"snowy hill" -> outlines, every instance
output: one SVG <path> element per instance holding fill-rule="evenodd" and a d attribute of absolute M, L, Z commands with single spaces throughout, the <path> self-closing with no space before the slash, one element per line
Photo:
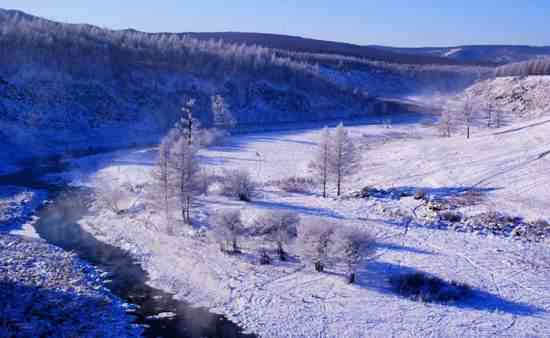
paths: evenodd
<path fill-rule="evenodd" d="M 469 85 L 492 69 L 480 67 L 415 64 L 398 64 L 362 59 L 351 55 L 337 55 L 324 48 L 311 53 L 266 48 L 256 45 L 245 45 L 217 40 L 204 40 L 181 34 L 149 34 L 132 30 L 114 31 L 93 26 L 57 23 L 20 12 L 0 10 L 0 43 L 5 47 L 0 52 L 0 145 L 4 150 L 1 156 L 12 161 L 39 155 L 58 154 L 69 150 L 126 146 L 156 142 L 160 134 L 180 116 L 183 97 L 195 97 L 198 116 L 206 126 L 212 121 L 210 97 L 217 94 L 224 96 L 241 126 L 350 118 L 377 112 L 382 101 L 376 97 L 413 94 L 419 91 L 457 91 Z"/>
<path fill-rule="evenodd" d="M 506 113 L 507 118 L 511 121 L 532 119 L 542 117 L 550 117 L 550 76 L 529 76 L 527 77 L 500 77 L 480 82 L 466 89 L 461 96 L 463 97 L 468 96 L 476 99 L 484 106 L 499 110 Z"/>

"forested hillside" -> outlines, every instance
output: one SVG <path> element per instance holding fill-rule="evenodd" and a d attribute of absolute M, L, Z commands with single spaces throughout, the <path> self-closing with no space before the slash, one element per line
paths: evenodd
<path fill-rule="evenodd" d="M 541 75 L 550 75 L 550 57 L 545 58 L 541 58 L 534 60 L 527 61 L 523 62 L 513 63 L 496 68 L 496 76 L 499 77 L 518 76 Z"/>
<path fill-rule="evenodd" d="M 408 95 L 420 92 L 460 90 L 493 72 L 493 68 L 459 65 L 427 64 L 425 57 L 420 64 L 394 63 L 362 58 L 358 55 L 338 55 L 321 48 L 317 53 L 268 48 L 254 44 L 235 43 L 211 39 L 201 39 L 185 34 L 152 34 L 129 30 L 116 31 L 89 25 L 63 24 L 36 17 L 17 11 L 0 10 L 0 109 L 0 140 L 12 154 L 5 155 L 11 158 L 29 156 L 30 149 L 37 154 L 58 152 L 73 148 L 114 145 L 153 141 L 180 117 L 183 100 L 191 97 L 196 100 L 195 112 L 206 126 L 212 122 L 211 97 L 220 94 L 233 112 L 240 126 L 322 120 L 370 114 L 378 110 L 380 97 Z"/>

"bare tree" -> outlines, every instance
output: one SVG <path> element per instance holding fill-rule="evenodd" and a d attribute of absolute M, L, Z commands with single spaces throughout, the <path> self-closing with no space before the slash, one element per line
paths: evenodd
<path fill-rule="evenodd" d="M 222 251 L 226 251 L 234 253 L 240 252 L 238 241 L 239 237 L 243 235 L 244 229 L 241 216 L 241 212 L 237 210 L 221 210 L 211 218 L 211 222 L 215 239 L 220 243 L 220 248 Z"/>
<path fill-rule="evenodd" d="M 314 159 L 309 165 L 310 169 L 321 184 L 322 191 L 322 195 L 325 199 L 327 196 L 327 187 L 330 169 L 330 132 L 327 126 L 322 131 L 320 142 Z"/>
<path fill-rule="evenodd" d="M 331 155 L 329 158 L 329 164 L 330 172 L 335 175 L 337 190 L 337 196 L 340 196 L 342 191 L 342 184 L 345 179 L 356 172 L 359 168 L 360 155 L 344 127 L 343 123 L 340 123 L 336 129 L 335 135 L 331 143 Z"/>
<path fill-rule="evenodd" d="M 366 259 L 373 256 L 376 250 L 375 241 L 373 237 L 365 230 L 354 227 L 342 227 L 344 228 L 339 228 L 335 235 L 336 239 L 335 239 L 338 254 L 346 265 L 348 270 L 348 282 L 351 284 L 355 282 L 356 278 L 356 272 L 359 265 Z"/>
<path fill-rule="evenodd" d="M 498 108 L 497 107 L 494 111 L 494 116 L 493 116 L 496 128 L 501 128 L 503 125 L 503 114 L 504 116 L 502 109 Z"/>
<path fill-rule="evenodd" d="M 215 128 L 227 131 L 235 127 L 236 123 L 236 120 L 233 115 L 224 99 L 221 95 L 216 95 L 211 98 L 212 104 L 212 110 L 214 115 L 213 118 L 214 126 Z"/>
<path fill-rule="evenodd" d="M 468 95 L 467 95 L 460 104 L 459 107 L 462 118 L 462 122 L 466 130 L 466 138 L 469 139 L 471 135 L 471 128 L 476 119 L 476 115 L 480 114 L 481 106 L 478 100 Z"/>
<path fill-rule="evenodd" d="M 286 261 L 287 257 L 287 254 L 284 248 L 285 245 L 297 236 L 297 227 L 300 222 L 300 217 L 295 213 L 284 211 L 270 211 L 258 218 L 255 223 L 258 234 L 264 235 L 268 241 L 275 243 L 276 247 L 277 253 L 282 261 Z"/>
<path fill-rule="evenodd" d="M 252 198 L 257 188 L 257 184 L 253 181 L 249 171 L 244 170 L 235 169 L 237 170 L 224 170 L 224 178 L 222 194 L 228 196 L 237 198 L 242 201 L 249 202 Z"/>
<path fill-rule="evenodd" d="M 440 120 L 437 126 L 440 131 L 442 136 L 447 137 L 451 137 L 452 135 L 453 126 L 454 122 L 454 118 L 452 110 L 451 110 L 446 107 L 442 111 Z"/>
<path fill-rule="evenodd" d="M 182 118 L 176 124 L 176 129 L 182 137 L 186 140 L 189 145 L 193 144 L 200 147 L 201 137 L 201 126 L 200 121 L 193 116 L 193 112 L 195 103 L 195 99 L 189 98 L 184 100 L 184 104 L 181 110 L 183 114 Z"/>
<path fill-rule="evenodd" d="M 151 173 L 153 180 L 153 194 L 152 199 L 157 202 L 161 203 L 161 207 L 164 211 L 167 223 L 168 221 L 168 217 L 170 210 L 170 201 L 174 194 L 173 188 L 172 184 L 174 180 L 175 173 L 174 169 L 171 165 L 172 148 L 177 141 L 177 133 L 173 128 L 162 140 L 159 146 L 157 163 Z"/>
<path fill-rule="evenodd" d="M 190 213 L 192 204 L 192 197 L 200 191 L 200 170 L 199 163 L 197 156 L 198 147 L 193 144 L 189 144 L 187 137 L 181 137 L 174 144 L 171 151 L 171 166 L 176 173 L 173 184 L 175 185 L 174 189 L 180 202 L 180 207 L 183 221 L 189 225 L 191 221 Z"/>
<path fill-rule="evenodd" d="M 320 219 L 309 219 L 299 228 L 299 246 L 304 257 L 312 262 L 317 272 L 323 272 L 328 263 L 330 251 L 333 241 L 333 237 L 336 227 L 333 223 L 324 221 Z"/>

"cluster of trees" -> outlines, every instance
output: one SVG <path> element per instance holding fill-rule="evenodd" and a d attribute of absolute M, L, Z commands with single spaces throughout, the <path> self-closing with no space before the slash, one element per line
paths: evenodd
<path fill-rule="evenodd" d="M 343 124 L 339 123 L 333 135 L 327 127 L 322 130 L 321 138 L 315 158 L 308 166 L 318 180 L 320 184 L 323 197 L 327 198 L 327 189 L 329 181 L 335 181 L 337 190 L 337 196 L 341 195 L 343 182 L 350 176 L 358 171 L 361 157 Z"/>
<path fill-rule="evenodd" d="M 541 58 L 523 62 L 513 63 L 498 67 L 495 71 L 495 76 L 498 77 L 519 76 L 542 75 L 550 75 L 550 58 Z"/>
<path fill-rule="evenodd" d="M 439 121 L 438 128 L 442 136 L 447 137 L 451 137 L 454 132 L 463 127 L 465 136 L 469 139 L 474 125 L 483 125 L 489 128 L 499 128 L 503 126 L 504 120 L 504 112 L 496 106 L 491 104 L 485 103 L 469 94 L 460 98 L 447 100 L 443 105 L 441 111 L 441 116 Z"/>
<path fill-rule="evenodd" d="M 152 173 L 154 181 L 153 188 L 154 199 L 159 203 L 169 224 L 171 212 L 176 206 L 180 211 L 184 223 L 191 223 L 192 197 L 208 192 L 210 178 L 201 167 L 197 154 L 201 146 L 209 145 L 204 140 L 211 141 L 211 133 L 218 133 L 217 129 L 213 130 L 201 130 L 201 123 L 194 116 L 195 99 L 187 99 L 182 109 L 183 116 L 161 141 L 159 147 L 157 164 Z M 221 96 L 213 96 L 212 101 L 214 108 L 215 120 L 220 122 L 214 125 L 226 133 L 236 124 L 231 112 Z M 241 193 L 241 186 L 228 188 Z M 244 184 L 241 182 L 229 181 L 229 184 Z"/>
<path fill-rule="evenodd" d="M 336 223 L 328 222 L 317 219 L 308 219 L 303 222 L 297 214 L 286 211 L 269 211 L 257 218 L 252 226 L 248 228 L 244 226 L 240 210 L 221 210 L 212 217 L 210 221 L 213 235 L 220 245 L 221 251 L 233 254 L 241 253 L 241 248 L 239 244 L 241 237 L 248 236 L 255 238 L 261 238 L 271 246 L 281 261 L 286 261 L 288 257 L 288 246 L 295 240 L 300 255 L 310 263 L 317 272 L 323 272 L 326 267 L 334 264 L 343 263 L 347 269 L 349 283 L 355 283 L 357 269 L 364 261 L 372 257 L 376 249 L 375 240 L 371 234 L 362 228 L 354 227 L 338 227 Z M 269 249 L 262 246 L 260 250 L 261 264 L 270 264 L 272 260 L 268 253 Z"/>
<path fill-rule="evenodd" d="M 18 12 L 0 11 L 0 42 L 4 48 L 0 52 L 0 59 L 7 64 L 29 64 L 44 64 L 61 69 L 68 70 L 75 74 L 83 72 L 89 75 L 100 69 L 116 73 L 130 65 L 138 65 L 155 68 L 160 67 L 188 72 L 194 74 L 213 76 L 225 76 L 236 73 L 261 74 L 265 78 L 274 78 L 279 80 L 302 79 L 302 83 L 309 81 L 319 73 L 318 66 L 279 55 L 273 50 L 257 45 L 231 44 L 218 39 L 202 40 L 183 34 L 175 34 L 167 33 L 153 34 L 130 30 L 111 30 L 89 25 L 62 24 Z M 86 73 L 84 66 L 93 69 Z M 97 70 L 95 65 L 102 65 Z"/>
<path fill-rule="evenodd" d="M 375 239 L 370 233 L 361 228 L 349 226 L 345 227 L 340 227 L 335 223 L 314 219 L 310 219 L 302 225 L 299 234 L 298 243 L 302 256 L 306 258 L 314 267 L 316 271 L 323 272 L 327 266 L 337 263 L 344 263 L 347 267 L 349 282 L 354 284 L 356 277 L 356 273 L 357 269 L 364 260 L 372 257 L 376 250 Z"/>

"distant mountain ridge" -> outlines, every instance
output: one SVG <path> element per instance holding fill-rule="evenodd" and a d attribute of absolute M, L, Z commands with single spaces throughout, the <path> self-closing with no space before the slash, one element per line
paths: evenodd
<path fill-rule="evenodd" d="M 539 58 L 550 56 L 550 46 L 504 45 L 472 45 L 448 47 L 430 47 L 408 48 L 377 46 L 374 45 L 369 47 L 383 51 L 406 54 L 439 57 L 464 62 L 501 65 L 510 63 L 528 61 Z"/>
<path fill-rule="evenodd" d="M 220 39 L 229 43 L 233 43 L 251 45 L 258 45 L 269 48 L 284 50 L 301 53 L 322 54 L 332 54 L 362 58 L 375 61 L 381 61 L 390 63 L 407 64 L 461 65 L 487 65 L 488 63 L 482 62 L 457 60 L 424 53 L 404 53 L 397 51 L 370 46 L 364 46 L 348 43 L 337 42 L 277 34 L 238 32 L 189 32 L 187 33 L 179 33 L 203 40 L 212 39 Z"/>

